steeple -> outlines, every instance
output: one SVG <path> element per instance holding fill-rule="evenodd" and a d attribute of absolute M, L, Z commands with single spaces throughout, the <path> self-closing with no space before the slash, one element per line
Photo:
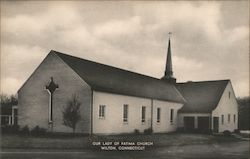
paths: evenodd
<path fill-rule="evenodd" d="M 165 80 L 172 83 L 176 83 L 176 80 L 173 76 L 172 63 L 171 50 L 171 45 L 170 38 L 169 36 L 168 47 L 167 56 L 166 63 L 165 72 L 163 78 L 162 76 L 162 80 Z M 171 34 L 170 32 L 169 34 Z"/>
<path fill-rule="evenodd" d="M 173 76 L 172 65 L 171 50 L 171 46 L 170 39 L 169 37 L 168 45 L 168 49 L 166 63 L 165 72 L 164 76 L 167 78 L 171 78 Z"/>

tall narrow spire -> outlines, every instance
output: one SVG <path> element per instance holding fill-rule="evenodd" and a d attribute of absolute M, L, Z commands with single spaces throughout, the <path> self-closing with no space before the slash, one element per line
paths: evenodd
<path fill-rule="evenodd" d="M 163 75 L 167 78 L 171 78 L 173 76 L 172 65 L 171 50 L 171 44 L 170 39 L 169 37 L 168 45 L 168 49 L 166 63 L 165 71 L 165 75 Z"/>
<path fill-rule="evenodd" d="M 166 64 L 164 76 L 161 78 L 164 80 L 171 83 L 176 83 L 176 80 L 173 76 L 172 60 L 171 53 L 171 46 L 170 37 L 169 37 L 168 44 L 168 48 L 167 55 Z M 169 35 L 172 33 L 170 31 Z"/>

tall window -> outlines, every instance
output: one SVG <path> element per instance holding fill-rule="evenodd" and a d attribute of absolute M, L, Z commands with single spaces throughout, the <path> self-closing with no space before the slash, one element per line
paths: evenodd
<path fill-rule="evenodd" d="M 128 105 L 126 104 L 124 104 L 123 109 L 123 122 L 128 122 Z"/>
<path fill-rule="evenodd" d="M 99 118 L 104 118 L 105 116 L 105 105 L 100 105 L 99 108 Z"/>
<path fill-rule="evenodd" d="M 174 109 L 171 109 L 170 114 L 170 123 L 173 123 L 174 113 Z"/>
<path fill-rule="evenodd" d="M 221 115 L 221 124 L 224 124 L 224 115 Z"/>
<path fill-rule="evenodd" d="M 231 95 L 231 94 L 230 90 L 228 94 L 229 100 Z"/>
<path fill-rule="evenodd" d="M 160 121 L 160 117 L 161 109 L 159 108 L 157 108 L 157 120 L 158 124 Z"/>
<path fill-rule="evenodd" d="M 141 114 L 142 112 L 141 117 L 141 122 L 144 123 L 145 121 L 146 111 L 146 107 L 144 106 L 142 106 L 142 109 Z"/>
<path fill-rule="evenodd" d="M 228 123 L 230 123 L 230 114 L 228 114 Z"/>
<path fill-rule="evenodd" d="M 235 124 L 236 120 L 236 115 L 234 113 L 234 120 L 233 118 Z"/>

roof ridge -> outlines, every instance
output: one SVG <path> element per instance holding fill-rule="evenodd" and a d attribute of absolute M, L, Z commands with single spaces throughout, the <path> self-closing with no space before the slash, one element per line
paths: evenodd
<path fill-rule="evenodd" d="M 229 82 L 231 80 L 229 79 L 223 79 L 219 80 L 214 80 L 200 81 L 194 81 L 180 82 L 175 84 L 181 84 L 194 83 L 199 83 L 212 82 L 220 82 L 224 81 L 227 82 L 225 81 Z"/>
<path fill-rule="evenodd" d="M 151 78 L 155 80 L 159 80 L 160 82 L 160 79 L 158 78 L 146 75 L 136 72 L 135 72 L 121 68 L 120 68 L 113 66 L 97 62 L 86 59 L 76 56 L 71 55 L 64 53 L 53 50 L 50 51 L 53 52 L 56 54 L 61 54 L 67 56 L 68 56 L 79 59 L 79 60 L 83 60 L 97 64 L 109 67 L 115 69 L 119 70 L 124 71 L 135 74 L 149 78 Z"/>

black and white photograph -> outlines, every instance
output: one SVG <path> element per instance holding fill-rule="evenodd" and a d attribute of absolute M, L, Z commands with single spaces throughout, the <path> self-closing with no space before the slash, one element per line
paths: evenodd
<path fill-rule="evenodd" d="M 204 0 L 190 1 L 151 1 L 113 0 L 103 1 L 99 0 L 89 1 L 74 0 L 64 1 L 56 0 L 52 1 L 18 0 L 14 1 L 1 0 L 0 28 L 1 32 L 0 51 L 1 81 L 0 87 L 1 111 L 0 158 L 7 159 L 91 159 L 97 158 L 119 159 L 250 159 L 250 122 L 249 57 L 249 0 L 208 1 Z"/>

